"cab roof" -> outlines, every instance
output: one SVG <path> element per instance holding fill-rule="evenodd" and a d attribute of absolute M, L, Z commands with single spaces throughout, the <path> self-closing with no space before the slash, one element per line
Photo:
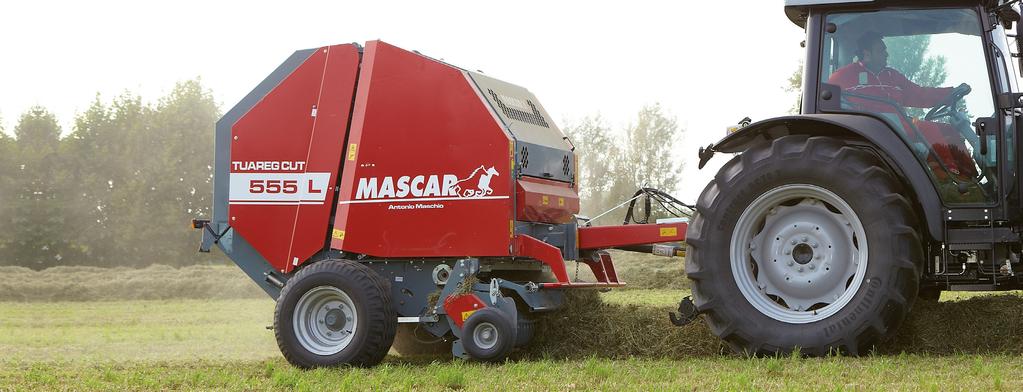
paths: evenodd
<path fill-rule="evenodd" d="M 785 0 L 784 6 L 787 17 L 798 26 L 805 28 L 807 13 L 810 8 L 825 8 L 852 7 L 875 8 L 883 6 L 900 7 L 911 7 L 915 6 L 928 7 L 955 5 L 965 5 L 974 6 L 982 4 L 993 7 L 1010 1 L 1004 0 L 910 0 Z"/>

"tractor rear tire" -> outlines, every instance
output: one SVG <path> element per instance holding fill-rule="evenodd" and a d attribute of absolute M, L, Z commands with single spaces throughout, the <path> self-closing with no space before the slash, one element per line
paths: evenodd
<path fill-rule="evenodd" d="M 292 364 L 301 368 L 332 367 L 344 365 L 368 367 L 378 364 L 386 355 L 392 344 L 396 332 L 397 318 L 395 310 L 391 303 L 389 282 L 364 265 L 350 260 L 325 260 L 306 266 L 287 282 L 277 302 L 274 318 L 274 327 L 277 343 L 284 357 Z"/>
<path fill-rule="evenodd" d="M 875 154 L 833 138 L 790 135 L 751 147 L 727 163 L 703 191 L 687 235 L 686 274 L 691 281 L 694 301 L 712 331 L 736 352 L 748 355 L 777 355 L 799 350 L 802 355 L 819 356 L 832 354 L 861 355 L 891 336 L 905 318 L 917 296 L 923 252 L 912 207 L 903 195 L 903 186 Z"/>

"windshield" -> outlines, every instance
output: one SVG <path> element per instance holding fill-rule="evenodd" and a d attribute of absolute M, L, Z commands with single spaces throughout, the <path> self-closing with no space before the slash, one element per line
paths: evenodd
<path fill-rule="evenodd" d="M 979 117 L 992 117 L 995 113 L 985 56 L 979 16 L 971 9 L 931 9 L 926 10 L 902 10 L 831 14 L 827 16 L 821 63 L 821 82 L 836 85 L 841 89 L 841 108 L 846 111 L 867 112 L 889 123 L 907 143 L 927 169 L 946 204 L 983 204 L 996 202 L 996 138 L 989 138 L 986 154 L 981 154 L 981 141 L 972 124 Z"/>

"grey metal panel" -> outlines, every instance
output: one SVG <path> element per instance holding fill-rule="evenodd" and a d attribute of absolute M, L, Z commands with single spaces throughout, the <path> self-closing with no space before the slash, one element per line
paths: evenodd
<path fill-rule="evenodd" d="M 275 300 L 280 296 L 281 289 L 267 280 L 267 275 L 272 275 L 282 283 L 286 282 L 287 278 L 281 276 L 242 236 L 234 235 L 231 246 L 225 252 L 238 266 L 251 279 L 272 298 Z M 232 229 L 231 233 L 237 234 Z M 223 243 L 221 246 L 224 249 Z"/>
<path fill-rule="evenodd" d="M 530 176 L 544 179 L 575 183 L 575 156 L 573 152 L 563 149 L 554 148 L 543 145 L 520 141 L 516 142 L 516 167 L 521 175 Z"/>
<path fill-rule="evenodd" d="M 295 52 L 231 109 L 219 119 L 216 125 L 215 144 L 213 215 L 211 224 L 218 229 L 228 227 L 229 168 L 231 152 L 231 129 L 236 122 L 314 53 L 318 49 L 308 49 Z M 230 259 L 236 263 L 250 278 L 274 299 L 280 295 L 280 288 L 266 280 L 266 274 L 273 274 L 280 282 L 285 282 L 286 278 L 279 276 L 266 260 L 241 236 L 231 230 L 231 241 L 221 241 L 218 245 Z"/>
<path fill-rule="evenodd" d="M 800 134 L 842 136 L 856 135 L 865 140 L 879 151 L 888 164 L 896 169 L 916 195 L 915 201 L 921 205 L 921 212 L 931 238 L 940 241 L 944 240 L 942 212 L 943 205 L 934 186 L 923 165 L 914 155 L 904 140 L 889 126 L 883 121 L 868 115 L 856 114 L 808 114 L 774 118 L 752 124 L 724 138 L 715 145 L 714 151 L 734 153 L 741 152 L 754 143 L 760 143 L 790 134 Z"/>
<path fill-rule="evenodd" d="M 559 129 L 535 96 L 525 88 L 496 79 L 479 73 L 466 71 L 468 75 L 473 79 L 483 96 L 506 125 L 507 129 L 520 141 L 536 144 L 567 151 L 572 148 L 564 138 L 564 134 Z"/>
<path fill-rule="evenodd" d="M 452 265 L 453 261 L 426 260 L 414 261 L 399 260 L 391 261 L 364 261 L 365 265 L 373 269 L 379 275 L 390 282 L 392 303 L 395 307 L 398 316 L 425 316 L 428 312 L 429 296 L 434 293 L 439 294 L 442 287 L 434 283 L 433 276 L 434 269 L 441 264 Z"/>

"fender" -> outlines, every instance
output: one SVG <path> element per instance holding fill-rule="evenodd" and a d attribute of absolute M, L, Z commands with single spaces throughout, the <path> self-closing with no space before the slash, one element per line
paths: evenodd
<path fill-rule="evenodd" d="M 859 114 L 807 114 L 773 118 L 757 122 L 738 130 L 705 149 L 701 148 L 700 159 L 700 169 L 710 159 L 714 152 L 738 153 L 746 150 L 751 145 L 768 141 L 787 135 L 798 134 L 821 136 L 830 136 L 847 139 L 862 139 L 866 147 L 873 148 L 911 190 L 912 194 L 907 197 L 914 197 L 918 216 L 922 217 L 930 238 L 936 241 L 944 241 L 943 222 L 941 216 L 943 205 L 935 187 L 922 163 L 915 157 L 907 143 L 885 122 L 872 116 Z"/>

